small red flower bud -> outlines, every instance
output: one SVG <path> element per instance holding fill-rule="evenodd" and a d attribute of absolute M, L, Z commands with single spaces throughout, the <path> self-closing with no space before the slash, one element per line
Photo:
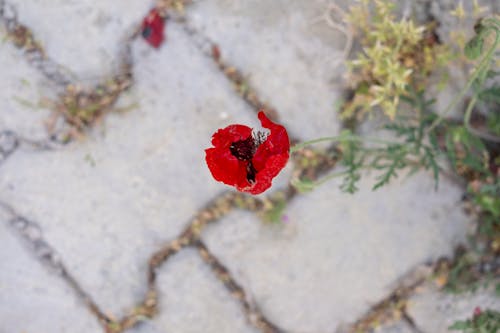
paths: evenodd
<path fill-rule="evenodd" d="M 206 162 L 213 176 L 216 180 L 235 187 L 239 191 L 255 194 L 262 193 L 272 185 L 272 180 L 285 166 L 289 158 L 290 143 L 286 129 L 282 126 L 270 121 L 261 110 L 257 115 L 263 127 L 269 129 L 269 135 L 262 132 L 253 133 L 251 128 L 244 125 L 234 124 L 218 130 L 212 137 L 212 143 L 214 147 L 206 149 Z"/>
<path fill-rule="evenodd" d="M 149 13 L 144 19 L 142 23 L 141 29 L 141 33 L 143 37 L 149 44 L 155 48 L 158 48 L 162 43 L 164 39 L 164 31 L 165 23 L 164 19 L 156 8 L 153 8 Z"/>
<path fill-rule="evenodd" d="M 474 309 L 473 316 L 476 317 L 477 317 L 481 315 L 482 311 L 480 307 L 478 306 Z"/>
<path fill-rule="evenodd" d="M 219 46 L 214 44 L 213 46 L 212 44 L 212 56 L 215 61 L 219 61 L 221 57 L 221 54 Z"/>

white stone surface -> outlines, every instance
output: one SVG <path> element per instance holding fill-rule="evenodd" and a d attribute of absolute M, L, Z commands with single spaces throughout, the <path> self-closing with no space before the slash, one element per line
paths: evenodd
<path fill-rule="evenodd" d="M 413 329 L 405 322 L 404 321 L 400 321 L 400 322 L 390 324 L 386 326 L 382 326 L 374 330 L 374 333 L 415 333 Z"/>
<path fill-rule="evenodd" d="M 145 322 L 139 327 L 130 332 L 135 333 L 149 333 L 172 332 L 194 333 L 201 332 L 234 333 L 232 332 L 245 333 L 258 332 L 247 324 L 240 304 L 232 298 L 221 282 L 216 279 L 209 267 L 204 263 L 195 250 L 187 249 L 177 254 L 164 265 L 159 271 L 158 284 L 160 292 L 160 304 L 159 308 L 160 314 L 152 320 Z"/>
<path fill-rule="evenodd" d="M 418 328 L 424 332 L 445 333 L 451 332 L 447 329 L 456 321 L 464 321 L 471 318 L 476 307 L 479 307 L 484 310 L 488 309 L 500 311 L 500 297 L 498 297 L 492 287 L 486 289 L 482 288 L 475 292 L 471 292 L 460 294 L 449 294 L 428 288 L 421 293 L 414 296 L 410 299 L 407 308 L 409 314 L 415 322 Z"/>
<path fill-rule="evenodd" d="M 414 331 L 409 325 L 404 322 L 399 322 L 388 326 L 379 328 L 380 329 L 375 330 L 375 333 L 414 333 Z"/>
<path fill-rule="evenodd" d="M 88 0 L 78 1 L 56 0 L 8 0 L 17 10 L 19 20 L 35 32 L 36 37 L 42 44 L 50 57 L 68 69 L 80 79 L 88 79 L 92 80 L 102 76 L 109 75 L 117 62 L 123 41 L 143 18 L 154 4 L 148 1 L 132 0 L 121 1 L 105 0 L 96 1 Z"/>
<path fill-rule="evenodd" d="M 219 45 L 223 59 L 242 70 L 259 95 L 278 110 L 283 122 L 294 136 L 304 140 L 322 136 L 335 135 L 340 128 L 335 105 L 340 100 L 339 89 L 341 85 L 342 61 L 342 50 L 344 46 L 345 38 L 340 32 L 328 27 L 320 17 L 325 13 L 328 3 L 324 1 L 279 0 L 271 1 L 262 0 L 246 1 L 218 0 L 214 1 L 195 1 L 187 12 L 188 22 Z"/>
<path fill-rule="evenodd" d="M 39 106 L 40 98 L 53 96 L 53 92 L 48 89 L 50 85 L 41 74 L 27 63 L 21 52 L 8 42 L 0 43 L 0 62 L 1 66 L 0 77 L 0 130 L 12 130 L 24 137 L 32 139 L 43 139 L 48 135 L 44 125 L 44 120 L 48 119 L 50 115 L 50 111 Z M 0 30 L 0 36 L 4 34 L 0 28 Z"/>
<path fill-rule="evenodd" d="M 1 246 L 0 255 L 0 332 L 4 333 L 27 332 L 94 333 L 102 332 L 96 319 L 90 313 L 69 287 L 52 272 L 41 265 L 16 236 L 11 228 L 7 224 L 8 222 L 0 212 L 0 242 Z"/>
<path fill-rule="evenodd" d="M 328 183 L 290 203 L 285 212 L 288 222 L 283 227 L 263 225 L 258 219 L 247 213 L 240 212 L 232 214 L 221 223 L 210 228 L 204 236 L 208 245 L 251 292 L 264 312 L 277 324 L 288 330 L 325 332 L 334 330 L 339 324 L 348 323 L 355 320 L 381 299 L 390 293 L 395 281 L 414 266 L 452 253 L 453 246 L 459 242 L 464 241 L 468 219 L 460 208 L 460 189 L 442 180 L 439 192 L 434 192 L 434 184 L 430 175 L 420 173 L 406 180 L 400 180 L 375 192 L 371 191 L 372 182 L 366 174 L 360 185 L 360 191 L 354 195 L 341 193 L 335 182 Z"/>
<path fill-rule="evenodd" d="M 141 104 L 132 112 L 107 116 L 106 122 L 83 142 L 75 142 L 59 151 L 45 152 L 19 151 L 2 165 L 0 181 L 0 200 L 8 202 L 22 213 L 42 226 L 50 243 L 59 251 L 70 269 L 80 279 L 83 286 L 105 310 L 118 314 L 134 305 L 144 292 L 146 263 L 149 256 L 161 243 L 175 237 L 200 207 L 227 187 L 214 181 L 204 162 L 204 149 L 210 145 L 210 137 L 215 130 L 236 120 L 255 125 L 257 121 L 244 103 L 234 95 L 223 77 L 216 74 L 211 62 L 198 52 L 182 31 L 172 27 L 170 43 L 157 52 L 142 44 L 137 44 L 136 84 L 124 103 L 137 101 Z M 228 115 L 224 120 L 220 115 L 222 110 Z"/>

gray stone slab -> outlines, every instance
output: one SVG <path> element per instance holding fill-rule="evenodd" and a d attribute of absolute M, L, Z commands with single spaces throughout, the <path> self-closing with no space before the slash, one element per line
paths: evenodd
<path fill-rule="evenodd" d="M 415 332 L 407 323 L 403 321 L 399 321 L 399 322 L 389 324 L 389 325 L 379 327 L 373 331 L 375 332 L 373 333 L 415 333 Z"/>
<path fill-rule="evenodd" d="M 456 295 L 452 294 L 444 293 L 429 287 L 424 290 L 410 299 L 408 303 L 407 310 L 409 314 L 413 319 L 418 328 L 424 332 L 445 333 L 451 332 L 447 329 L 457 320 L 463 321 L 471 318 L 476 307 L 479 307 L 484 310 L 489 309 L 500 311 L 500 298 L 491 287 L 486 289 L 482 288 L 475 292 L 470 292 Z"/>
<path fill-rule="evenodd" d="M 172 332 L 195 333 L 199 332 L 214 333 L 230 333 L 234 332 L 249 333 L 257 331 L 247 324 L 241 306 L 230 295 L 221 282 L 216 279 L 207 265 L 201 260 L 196 251 L 189 249 L 181 252 L 171 259 L 159 271 L 158 283 L 160 295 L 159 315 L 152 320 L 143 323 L 131 332 L 136 333 L 149 333 Z"/>
<path fill-rule="evenodd" d="M 109 74 L 116 64 L 123 44 L 123 40 L 129 34 L 148 12 L 153 3 L 137 0 L 130 0 L 122 1 L 118 4 L 112 0 L 95 1 L 87 0 L 82 1 L 46 0 L 29 1 L 17 0 L 8 0 L 17 10 L 19 20 L 35 32 L 35 36 L 42 44 L 50 57 L 73 73 L 80 79 L 88 79 L 93 81 L 97 78 Z"/>
<path fill-rule="evenodd" d="M 50 85 L 41 74 L 28 64 L 21 52 L 8 42 L 3 42 L 0 47 L 0 63 L 2 67 L 0 77 L 0 130 L 11 130 L 24 137 L 32 139 L 42 139 L 46 137 L 47 133 L 43 122 L 49 118 L 50 111 L 39 106 L 39 103 L 42 97 L 50 97 L 54 95 L 50 90 Z M 3 33 L 0 28 L 0 37 Z"/>
<path fill-rule="evenodd" d="M 341 193 L 336 182 L 331 182 L 293 201 L 286 209 L 287 223 L 282 226 L 263 225 L 255 216 L 242 212 L 233 213 L 221 223 L 209 228 L 204 237 L 210 249 L 218 255 L 253 296 L 269 318 L 282 327 L 294 331 L 323 332 L 334 331 L 338 325 L 353 322 L 375 304 L 391 292 L 396 280 L 417 265 L 452 253 L 453 246 L 464 240 L 469 219 L 460 208 L 461 189 L 442 180 L 438 193 L 434 191 L 434 184 L 431 175 L 421 173 L 405 180 L 400 180 L 375 192 L 370 191 L 374 181 L 365 175 L 360 185 L 360 191 L 354 195 Z"/>
<path fill-rule="evenodd" d="M 325 13 L 328 3 L 324 1 L 282 1 L 241 1 L 217 0 L 215 1 L 195 1 L 187 11 L 188 22 L 218 44 L 223 58 L 241 70 L 248 76 L 248 80 L 264 100 L 271 103 L 279 111 L 282 120 L 296 137 L 307 139 L 336 134 L 340 128 L 335 105 L 340 100 L 339 87 L 341 83 L 342 51 L 345 39 L 341 33 L 329 27 L 319 17 Z"/>
<path fill-rule="evenodd" d="M 176 236 L 192 215 L 210 199 L 228 187 L 213 180 L 204 162 L 204 149 L 209 147 L 211 136 L 215 130 L 236 121 L 254 126 L 258 120 L 243 102 L 231 92 L 228 81 L 220 76 L 210 60 L 200 54 L 180 29 L 171 27 L 169 44 L 157 51 L 138 41 L 134 50 L 137 61 L 135 69 L 136 83 L 133 89 L 120 103 L 126 104 L 138 101 L 141 105 L 129 113 L 109 115 L 103 125 L 81 142 L 75 142 L 58 151 L 42 152 L 19 151 L 2 165 L 2 176 L 0 180 L 0 199 L 11 204 L 23 214 L 41 225 L 49 241 L 61 254 L 69 269 L 104 310 L 117 314 L 133 305 L 144 293 L 146 263 L 149 256 L 160 244 Z"/>
<path fill-rule="evenodd" d="M 382 333 L 414 333 L 414 330 L 407 324 L 403 322 L 400 322 L 380 329 L 379 332 Z"/>
<path fill-rule="evenodd" d="M 21 239 L 14 234 L 14 230 L 9 227 L 6 217 L 0 214 L 0 243 L 2 248 L 0 252 L 0 332 L 4 333 L 17 332 L 50 332 L 73 333 L 95 333 L 102 332 L 95 317 L 94 318 L 85 306 L 58 276 L 39 263 L 24 245 Z"/>

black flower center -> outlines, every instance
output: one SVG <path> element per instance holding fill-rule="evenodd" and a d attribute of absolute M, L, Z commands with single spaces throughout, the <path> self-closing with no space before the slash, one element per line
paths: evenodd
<path fill-rule="evenodd" d="M 237 158 L 238 160 L 247 161 L 251 161 L 252 158 L 256 150 L 256 144 L 254 139 L 251 135 L 248 138 L 244 140 L 240 140 L 232 143 L 230 147 L 231 154 Z"/>
<path fill-rule="evenodd" d="M 257 171 L 253 165 L 252 159 L 259 145 L 263 143 L 267 139 L 267 134 L 261 132 L 257 132 L 255 136 L 251 135 L 246 139 L 233 142 L 229 148 L 232 155 L 236 157 L 239 160 L 248 162 L 246 165 L 247 176 L 246 177 L 249 182 L 254 184 Z"/>
<path fill-rule="evenodd" d="M 150 36 L 152 32 L 152 31 L 151 27 L 148 26 L 144 28 L 142 32 L 142 36 L 145 38 L 151 37 Z"/>

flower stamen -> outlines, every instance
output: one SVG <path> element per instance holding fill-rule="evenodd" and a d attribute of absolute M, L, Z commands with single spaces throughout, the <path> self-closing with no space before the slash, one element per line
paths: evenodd
<path fill-rule="evenodd" d="M 245 161 L 251 161 L 252 158 L 255 153 L 257 147 L 256 146 L 255 141 L 252 136 L 251 136 L 244 140 L 240 140 L 232 143 L 230 147 L 230 151 L 232 155 L 236 157 L 238 160 Z"/>
<path fill-rule="evenodd" d="M 266 132 L 262 131 L 253 131 L 252 134 L 252 136 L 255 142 L 256 148 L 262 144 L 264 142 L 265 142 L 269 134 L 269 133 L 267 130 Z"/>
<path fill-rule="evenodd" d="M 244 140 L 240 140 L 232 143 L 229 149 L 230 149 L 231 154 L 239 160 L 247 162 L 246 167 L 246 178 L 249 183 L 254 184 L 257 172 L 257 171 L 253 165 L 252 159 L 258 147 L 267 139 L 268 133 L 258 131 L 254 132 L 253 131 L 251 136 Z"/>

